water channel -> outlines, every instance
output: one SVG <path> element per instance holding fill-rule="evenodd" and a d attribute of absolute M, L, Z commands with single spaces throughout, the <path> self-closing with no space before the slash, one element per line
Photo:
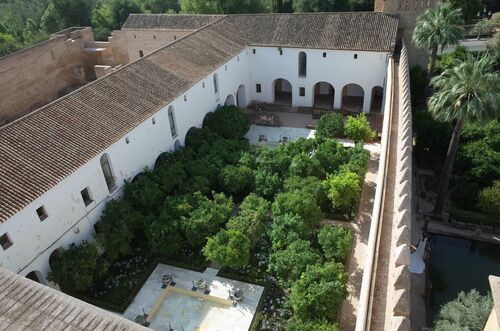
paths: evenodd
<path fill-rule="evenodd" d="M 460 291 L 468 291 L 474 288 L 485 295 L 490 289 L 488 279 L 488 275 L 495 275 L 500 276 L 500 245 L 498 245 L 438 235 L 432 235 L 430 245 L 431 249 L 429 263 L 429 275 L 432 285 L 430 297 L 430 317 L 432 322 L 443 304 L 454 299 Z"/>

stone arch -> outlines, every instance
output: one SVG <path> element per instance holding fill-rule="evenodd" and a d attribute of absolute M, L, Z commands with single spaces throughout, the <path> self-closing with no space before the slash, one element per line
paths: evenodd
<path fill-rule="evenodd" d="M 154 167 L 154 171 L 158 170 L 161 166 L 163 162 L 165 162 L 168 158 L 170 154 L 171 153 L 166 152 L 162 152 L 164 153 L 159 154 L 156 160 L 155 159 Z"/>
<path fill-rule="evenodd" d="M 37 282 L 41 284 L 45 284 L 44 279 L 40 271 L 36 270 L 29 272 L 25 277 L 33 281 Z"/>
<path fill-rule="evenodd" d="M 376 86 L 372 88 L 371 97 L 371 99 L 370 112 L 379 113 L 383 112 L 382 111 L 383 103 L 383 94 L 384 92 L 382 87 L 380 86 Z"/>
<path fill-rule="evenodd" d="M 244 108 L 247 106 L 246 99 L 246 92 L 245 87 L 242 83 L 238 88 L 236 95 L 237 106 L 240 108 Z"/>
<path fill-rule="evenodd" d="M 363 88 L 357 84 L 352 83 L 344 86 L 342 90 L 342 108 L 346 110 L 359 112 L 363 112 L 363 106 L 365 93 Z"/>
<path fill-rule="evenodd" d="M 136 174 L 131 181 L 131 183 L 135 183 L 139 181 L 141 177 L 142 177 L 146 174 L 143 172 L 139 172 L 141 173 Z"/>
<path fill-rule="evenodd" d="M 332 84 L 325 82 L 319 82 L 314 85 L 313 91 L 314 93 L 314 108 L 333 109 L 334 107 L 334 102 L 335 90 Z"/>
<path fill-rule="evenodd" d="M 60 255 L 61 249 L 60 247 L 52 251 L 52 252 L 49 257 L 49 266 L 52 270 L 53 269 L 54 263 Z"/>
<path fill-rule="evenodd" d="M 235 99 L 233 95 L 231 94 L 229 95 L 228 95 L 225 101 L 224 106 L 235 106 Z"/>
<path fill-rule="evenodd" d="M 187 132 L 185 136 L 184 143 L 185 146 L 188 146 L 189 142 L 189 140 L 190 136 L 194 135 L 200 130 L 199 128 L 192 126 Z"/>
<path fill-rule="evenodd" d="M 277 79 L 273 82 L 274 96 L 274 103 L 279 104 L 291 106 L 292 104 L 292 86 L 291 84 L 288 80 L 281 78 Z"/>

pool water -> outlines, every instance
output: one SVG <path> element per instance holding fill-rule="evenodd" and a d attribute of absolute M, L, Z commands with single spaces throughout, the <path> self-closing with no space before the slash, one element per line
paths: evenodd
<path fill-rule="evenodd" d="M 432 286 L 430 296 L 430 317 L 432 322 L 439 311 L 442 305 L 456 298 L 460 291 L 469 291 L 474 288 L 483 294 L 489 293 L 490 289 L 488 279 L 488 275 L 500 275 L 500 245 L 478 242 L 465 239 L 461 239 L 438 235 L 431 235 L 431 249 L 429 263 L 429 274 Z"/>
<path fill-rule="evenodd" d="M 192 331 L 203 330 L 217 330 L 217 326 L 214 321 L 230 308 L 228 306 L 196 297 L 188 296 L 181 293 L 171 292 L 165 298 L 158 311 L 152 319 L 150 327 L 155 330 L 169 330 L 169 322 L 173 329 L 178 330 Z"/>

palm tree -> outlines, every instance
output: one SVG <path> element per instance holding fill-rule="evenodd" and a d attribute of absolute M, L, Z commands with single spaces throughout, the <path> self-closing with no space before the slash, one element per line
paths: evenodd
<path fill-rule="evenodd" d="M 417 47 L 424 48 L 429 52 L 428 71 L 426 85 L 426 96 L 430 95 L 430 81 L 433 74 L 438 48 L 442 49 L 447 45 L 456 45 L 459 39 L 462 35 L 462 26 L 461 9 L 452 7 L 451 3 L 445 3 L 427 11 L 417 18 L 416 26 L 413 32 L 412 38 L 414 43 Z"/>
<path fill-rule="evenodd" d="M 475 57 L 470 54 L 463 60 L 457 60 L 454 67 L 447 69 L 440 75 L 432 79 L 432 84 L 437 91 L 428 99 L 429 110 L 436 120 L 455 123 L 439 185 L 438 193 L 433 211 L 436 214 L 440 214 L 443 208 L 446 193 L 451 175 L 453 165 L 458 147 L 461 132 L 464 122 L 483 122 L 498 118 L 500 106 L 500 76 L 494 70 L 495 57 L 489 52 L 482 56 Z"/>

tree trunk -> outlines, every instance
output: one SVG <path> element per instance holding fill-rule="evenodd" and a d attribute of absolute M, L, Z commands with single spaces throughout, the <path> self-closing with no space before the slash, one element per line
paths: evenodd
<path fill-rule="evenodd" d="M 460 137 L 463 126 L 463 120 L 459 119 L 456 123 L 454 127 L 447 154 L 444 166 L 442 172 L 439 184 L 436 200 L 433 211 L 434 214 L 440 215 L 442 211 L 444 204 L 454 162 L 458 148 L 459 144 Z"/>
<path fill-rule="evenodd" d="M 431 92 L 431 85 L 430 87 L 432 76 L 433 76 L 436 59 L 437 55 L 438 47 L 437 44 L 432 50 L 429 59 L 428 69 L 426 85 L 426 97 L 430 96 Z"/>

